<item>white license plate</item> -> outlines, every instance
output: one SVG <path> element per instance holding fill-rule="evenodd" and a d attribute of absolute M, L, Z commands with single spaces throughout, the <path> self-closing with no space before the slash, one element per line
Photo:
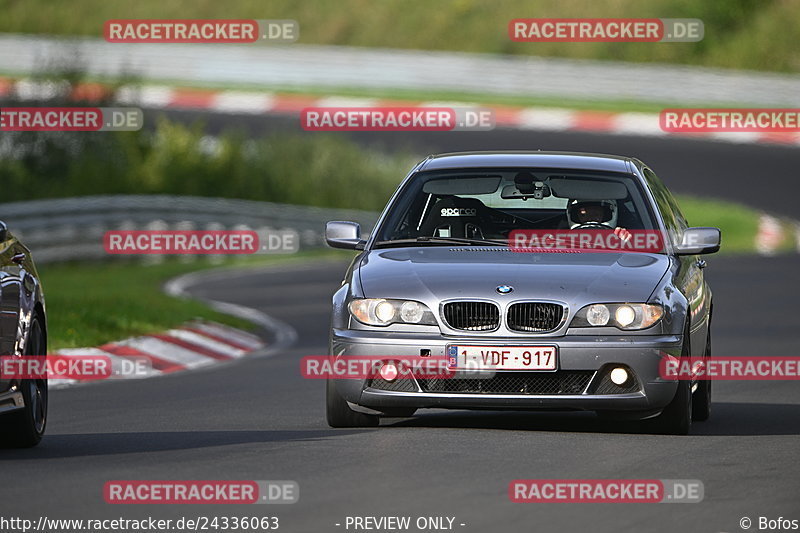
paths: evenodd
<path fill-rule="evenodd" d="M 557 367 L 557 348 L 553 346 L 481 346 L 449 345 L 448 350 L 448 368 L 455 370 L 510 370 L 555 371 Z"/>

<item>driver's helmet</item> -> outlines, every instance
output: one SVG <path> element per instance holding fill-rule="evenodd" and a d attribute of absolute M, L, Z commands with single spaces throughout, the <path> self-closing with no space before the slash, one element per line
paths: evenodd
<path fill-rule="evenodd" d="M 616 202 L 612 200 L 571 200 L 567 206 L 567 218 L 571 229 L 586 224 L 602 224 L 616 229 L 618 219 Z"/>

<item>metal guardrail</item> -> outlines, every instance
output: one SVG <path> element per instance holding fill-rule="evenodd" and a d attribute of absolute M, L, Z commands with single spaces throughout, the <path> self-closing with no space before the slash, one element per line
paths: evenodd
<path fill-rule="evenodd" d="M 45 263 L 78 260 L 100 260 L 123 256 L 111 256 L 103 248 L 103 235 L 110 230 L 241 230 L 250 229 L 261 232 L 294 230 L 298 233 L 300 250 L 324 246 L 324 226 L 328 220 L 351 220 L 360 223 L 365 233 L 370 232 L 379 214 L 367 211 L 323 208 L 234 199 L 161 195 L 104 195 L 58 199 L 40 200 L 0 204 L 0 220 L 33 251 L 36 263 Z M 147 256 L 150 262 L 162 256 Z"/>
<path fill-rule="evenodd" d="M 582 60 L 419 50 L 400 50 L 295 44 L 261 46 L 249 44 L 241 45 L 154 43 L 109 43 L 100 38 L 80 37 L 49 37 L 29 35 L 1 34 L 0 39 L 0 71 L 18 74 L 29 74 L 60 60 L 62 64 L 76 63 L 91 76 L 113 78 L 128 74 L 153 82 L 180 82 L 201 85 L 239 85 L 293 88 L 312 87 L 334 89 L 348 87 L 460 92 L 596 100 L 618 100 L 701 105 L 746 105 L 762 107 L 796 107 L 800 105 L 800 74 L 759 72 L 675 65 Z"/>

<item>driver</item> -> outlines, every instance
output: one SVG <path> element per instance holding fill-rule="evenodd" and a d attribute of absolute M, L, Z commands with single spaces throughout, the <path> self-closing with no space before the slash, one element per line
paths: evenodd
<path fill-rule="evenodd" d="M 570 229 L 587 228 L 604 228 L 613 229 L 615 234 L 625 241 L 629 240 L 631 236 L 630 232 L 625 228 L 617 227 L 617 205 L 615 201 L 611 200 L 571 200 L 567 206 L 567 217 Z"/>

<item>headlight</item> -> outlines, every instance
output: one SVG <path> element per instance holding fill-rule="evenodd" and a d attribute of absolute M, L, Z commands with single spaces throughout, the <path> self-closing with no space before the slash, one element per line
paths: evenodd
<path fill-rule="evenodd" d="M 610 312 L 607 306 L 600 304 L 590 305 L 586 310 L 586 319 L 589 325 L 594 326 L 602 326 L 607 325 L 610 317 Z"/>
<path fill-rule="evenodd" d="M 575 328 L 588 327 L 612 326 L 625 330 L 636 330 L 648 328 L 658 322 L 663 316 L 663 307 L 658 305 L 635 303 L 619 303 L 615 304 L 594 304 L 584 307 L 577 313 L 570 326 Z"/>
<path fill-rule="evenodd" d="M 349 307 L 350 312 L 358 321 L 368 325 L 377 326 L 385 326 L 394 323 L 437 325 L 435 317 L 426 305 L 419 302 L 407 300 L 379 299 L 358 299 L 350 302 Z"/>

